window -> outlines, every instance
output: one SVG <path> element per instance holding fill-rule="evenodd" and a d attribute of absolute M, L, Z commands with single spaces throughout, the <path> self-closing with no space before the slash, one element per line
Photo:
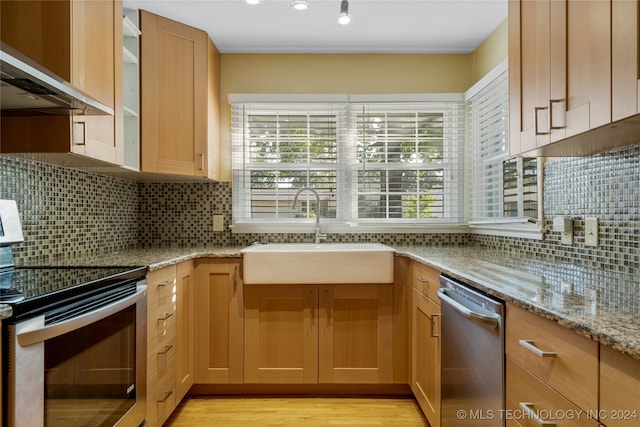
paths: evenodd
<path fill-rule="evenodd" d="M 528 224 L 528 218 L 538 218 L 538 196 L 537 177 L 541 166 L 536 158 L 509 158 L 508 151 L 508 85 L 506 65 L 502 65 L 502 69 L 498 68 L 491 73 L 470 91 L 475 93 L 467 99 L 467 121 L 468 137 L 472 146 L 472 171 L 471 225 L 502 224 L 503 229 L 505 223 Z"/>
<path fill-rule="evenodd" d="M 464 104 L 459 101 L 442 102 L 394 103 L 260 103 L 232 102 L 233 183 L 234 225 L 251 224 L 294 224 L 313 217 L 319 212 L 323 222 L 339 227 L 442 223 L 458 224 L 463 221 L 462 185 L 463 181 Z M 319 193 L 320 206 L 316 206 L 315 196 L 306 192 L 300 195 L 303 205 L 293 212 L 291 205 L 295 194 L 301 187 L 311 187 Z"/>

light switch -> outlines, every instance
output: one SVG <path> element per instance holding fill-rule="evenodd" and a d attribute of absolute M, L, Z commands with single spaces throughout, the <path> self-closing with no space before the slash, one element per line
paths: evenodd
<path fill-rule="evenodd" d="M 599 221 L 597 217 L 595 218 L 585 218 L 585 246 L 590 246 L 597 247 L 599 241 L 598 237 L 599 231 Z"/>

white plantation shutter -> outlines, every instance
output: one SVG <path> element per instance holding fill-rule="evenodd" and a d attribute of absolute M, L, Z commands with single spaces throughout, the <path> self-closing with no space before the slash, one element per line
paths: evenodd
<path fill-rule="evenodd" d="M 426 104 L 386 104 L 352 105 L 351 119 L 354 124 L 351 129 L 354 134 L 355 164 L 352 171 L 354 210 L 360 222 L 374 221 L 382 219 L 392 222 L 413 222 L 432 221 L 461 222 L 463 218 L 461 202 L 462 196 L 462 166 L 464 141 L 464 106 L 461 102 L 433 103 Z"/>
<path fill-rule="evenodd" d="M 472 217 L 472 221 L 485 221 L 494 219 L 532 217 L 537 219 L 537 178 L 538 168 L 537 159 L 508 158 L 508 75 L 506 68 L 491 79 L 467 101 L 467 115 L 468 137 L 472 145 Z"/>
<path fill-rule="evenodd" d="M 315 198 L 307 192 L 300 195 L 301 204 L 295 213 L 290 206 L 298 188 L 307 186 L 317 190 L 321 198 L 319 210 L 323 223 L 348 224 L 430 223 L 435 222 L 458 223 L 463 220 L 462 194 L 464 122 L 464 102 L 441 102 L 356 104 L 344 102 L 326 103 L 290 103 L 232 102 L 233 186 L 233 223 L 291 223 L 308 221 L 316 213 Z"/>

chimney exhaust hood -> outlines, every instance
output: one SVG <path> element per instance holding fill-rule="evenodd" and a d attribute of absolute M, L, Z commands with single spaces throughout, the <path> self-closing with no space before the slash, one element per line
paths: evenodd
<path fill-rule="evenodd" d="M 75 88 L 58 76 L 35 62 L 5 43 L 0 42 L 0 103 L 2 115 L 114 115 L 113 109 L 95 100 L 80 90 Z"/>

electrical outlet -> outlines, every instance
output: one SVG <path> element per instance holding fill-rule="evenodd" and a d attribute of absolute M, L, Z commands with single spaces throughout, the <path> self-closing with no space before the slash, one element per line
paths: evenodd
<path fill-rule="evenodd" d="M 598 247 L 599 222 L 598 218 L 585 218 L 585 246 L 589 246 Z"/>
<path fill-rule="evenodd" d="M 213 231 L 216 232 L 223 231 L 224 229 L 224 216 L 222 215 L 213 215 Z"/>

